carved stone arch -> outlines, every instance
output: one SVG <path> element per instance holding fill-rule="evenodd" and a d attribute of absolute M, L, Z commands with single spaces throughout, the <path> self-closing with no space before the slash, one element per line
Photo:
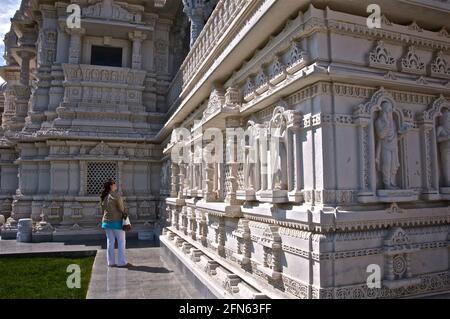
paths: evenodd
<path fill-rule="evenodd" d="M 427 110 L 422 113 L 422 119 L 425 121 L 430 120 L 432 121 L 436 119 L 436 117 L 437 117 L 442 115 L 442 111 L 445 107 L 445 109 L 450 109 L 450 101 L 441 94 L 431 105 Z"/>
<path fill-rule="evenodd" d="M 359 170 L 360 178 L 360 191 L 359 196 L 361 201 L 364 201 L 370 197 L 376 197 L 377 189 L 377 172 L 375 162 L 377 154 L 376 149 L 375 122 L 378 116 L 378 113 L 382 111 L 381 103 L 386 102 L 391 104 L 394 117 L 394 121 L 397 125 L 397 129 L 401 127 L 406 127 L 407 119 L 404 112 L 408 110 L 400 110 L 396 105 L 397 104 L 393 97 L 388 91 L 382 87 L 374 93 L 368 102 L 358 105 L 354 110 L 353 115 L 356 124 L 358 128 L 360 160 Z M 399 143 L 399 149 L 398 154 L 400 165 L 400 169 L 401 189 L 408 189 L 408 171 L 406 158 L 407 150 L 406 140 L 402 139 Z"/>
<path fill-rule="evenodd" d="M 260 136 L 259 144 L 261 179 L 261 190 L 255 195 L 259 201 L 275 203 L 291 202 L 300 202 L 302 199 L 301 193 L 302 181 L 301 166 L 297 162 L 301 159 L 300 140 L 299 130 L 301 126 L 301 116 L 299 112 L 295 110 L 289 110 L 287 102 L 281 99 L 276 103 L 270 119 L 264 123 L 264 129 Z"/>
<path fill-rule="evenodd" d="M 423 193 L 426 199 L 441 199 L 442 196 L 450 199 L 450 168 L 448 163 L 450 162 L 450 123 L 446 123 L 450 120 L 450 101 L 442 95 L 431 104 L 429 108 L 420 114 L 418 119 L 424 151 L 422 152 L 423 188 Z"/>
<path fill-rule="evenodd" d="M 287 102 L 281 101 L 278 103 L 281 105 L 277 105 L 274 110 L 273 113 L 272 117 L 269 123 L 269 127 L 275 129 L 286 129 L 288 120 L 284 105 Z M 284 132 L 279 132 L 282 133 Z"/>

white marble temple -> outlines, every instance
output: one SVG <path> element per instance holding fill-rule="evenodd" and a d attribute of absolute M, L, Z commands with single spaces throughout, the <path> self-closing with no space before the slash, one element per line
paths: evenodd
<path fill-rule="evenodd" d="M 81 29 L 67 29 L 65 22 L 67 1 L 23 1 L 6 38 L 6 64 L 0 71 L 7 83 L 4 89 L 0 169 L 0 213 L 10 218 L 4 229 L 11 233 L 16 219 L 32 217 L 41 231 L 54 227 L 54 234 L 78 234 L 98 231 L 98 182 L 111 175 L 117 179 L 137 229 L 162 229 L 161 243 L 217 295 L 232 298 L 392 298 L 427 295 L 449 291 L 450 191 L 450 3 L 438 0 L 376 1 L 382 7 L 379 29 L 367 25 L 367 5 L 374 1 L 313 1 L 255 0 L 77 1 L 82 7 Z M 121 48 L 120 66 L 100 66 L 91 64 L 96 47 Z M 369 288 L 370 269 L 379 269 L 379 288 Z M 206 161 L 204 149 L 214 140 L 216 161 Z M 182 148 L 187 161 L 170 160 L 177 149 Z M 229 131 L 241 132 L 244 137 L 230 143 Z M 182 140 L 178 132 L 188 132 Z"/>

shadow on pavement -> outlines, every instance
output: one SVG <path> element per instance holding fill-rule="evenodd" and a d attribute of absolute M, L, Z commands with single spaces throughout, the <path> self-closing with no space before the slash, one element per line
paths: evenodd
<path fill-rule="evenodd" d="M 127 239 L 126 243 L 126 247 L 127 249 L 134 248 L 144 248 L 159 247 L 159 245 L 156 241 L 152 240 L 143 240 L 131 239 Z M 99 246 L 103 249 L 106 249 L 106 237 L 104 240 L 86 241 L 70 241 L 64 242 L 64 245 L 76 245 L 95 246 Z M 116 249 L 117 247 L 117 242 L 116 244 Z"/>
<path fill-rule="evenodd" d="M 168 269 L 164 267 L 160 267 L 142 266 L 138 266 L 134 265 L 127 268 L 128 270 L 132 271 L 136 271 L 154 273 L 172 273 L 173 271 Z"/>

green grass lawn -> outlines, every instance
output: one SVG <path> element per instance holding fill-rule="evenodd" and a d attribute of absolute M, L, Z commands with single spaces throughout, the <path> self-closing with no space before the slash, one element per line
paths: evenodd
<path fill-rule="evenodd" d="M 59 257 L 4 257 L 0 258 L 0 299 L 34 298 L 65 299 L 85 299 L 87 292 L 92 270 L 92 266 L 94 261 L 94 256 L 88 257 L 73 258 Z M 67 272 L 67 267 L 72 264 L 79 265 L 81 272 L 81 287 L 70 289 L 67 286 L 67 279 L 74 272 Z"/>

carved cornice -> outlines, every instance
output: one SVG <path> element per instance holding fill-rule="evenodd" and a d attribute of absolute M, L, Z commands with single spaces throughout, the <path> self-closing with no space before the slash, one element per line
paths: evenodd
<path fill-rule="evenodd" d="M 113 0 L 103 0 L 87 7 L 82 8 L 82 17 L 100 19 L 121 21 L 131 23 L 141 23 L 142 15 L 143 10 L 144 12 L 144 7 L 134 5 L 130 5 L 126 3 L 120 2 L 120 4 Z"/>

